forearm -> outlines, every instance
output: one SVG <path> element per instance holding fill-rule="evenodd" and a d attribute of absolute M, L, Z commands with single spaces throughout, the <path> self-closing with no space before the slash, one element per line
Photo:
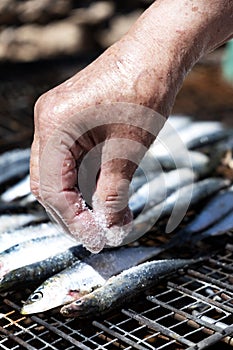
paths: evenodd
<path fill-rule="evenodd" d="M 130 32 L 135 38 L 154 50 L 158 51 L 158 44 L 165 48 L 174 47 L 174 45 L 188 53 L 191 51 L 197 58 L 204 53 L 212 50 L 228 39 L 233 35 L 233 0 L 157 0 L 148 8 L 131 29 Z"/>
<path fill-rule="evenodd" d="M 128 49 L 131 44 L 131 50 L 127 50 L 127 59 L 129 62 L 129 66 L 136 67 L 130 63 L 134 61 L 134 55 L 138 58 L 138 72 L 142 72 L 142 67 L 140 67 L 140 60 L 144 70 L 157 83 L 154 88 L 150 82 L 144 83 L 142 76 L 138 77 L 138 81 L 142 82 L 142 90 L 149 92 L 156 89 L 160 80 L 167 89 L 167 98 L 173 101 L 186 75 L 197 61 L 205 54 L 211 51 L 233 36 L 233 0 L 156 0 L 138 20 L 123 39 Z M 156 96 L 154 103 L 156 106 Z"/>

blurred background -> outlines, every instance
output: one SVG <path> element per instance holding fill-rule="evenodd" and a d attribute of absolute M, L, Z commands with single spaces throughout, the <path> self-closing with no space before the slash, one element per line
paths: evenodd
<path fill-rule="evenodd" d="M 149 0 L 103 1 L 82 0 L 1 0 L 0 7 L 0 152 L 17 147 L 26 147 L 31 144 L 33 132 L 33 106 L 39 95 L 68 78 L 89 63 L 109 46 L 122 36 L 143 11 L 153 2 Z M 233 42 L 229 42 L 202 59 L 189 74 L 176 100 L 173 113 L 191 115 L 198 119 L 221 120 L 233 127 Z"/>

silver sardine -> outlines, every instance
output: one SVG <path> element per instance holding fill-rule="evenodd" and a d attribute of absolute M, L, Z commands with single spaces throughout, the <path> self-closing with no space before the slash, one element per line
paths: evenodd
<path fill-rule="evenodd" d="M 208 237 L 221 235 L 229 231 L 233 231 L 233 211 L 232 211 L 229 213 L 222 219 L 214 225 L 209 228 L 203 232 L 193 236 L 193 239 L 191 235 L 191 241 L 194 242 L 201 240 Z"/>
<path fill-rule="evenodd" d="M 26 241 L 40 237 L 44 234 L 45 232 L 47 237 L 48 236 L 53 235 L 58 233 L 58 229 L 57 226 L 51 223 L 41 223 L 43 224 L 34 225 L 30 225 L 26 227 L 11 231 L 0 233 L 0 253 L 9 248 L 17 244 L 19 244 L 25 241 Z"/>
<path fill-rule="evenodd" d="M 69 303 L 92 291 L 105 283 L 108 278 L 142 262 L 156 255 L 158 250 L 154 247 L 130 247 L 126 248 L 120 248 L 102 252 L 98 254 L 93 254 L 81 261 L 77 261 L 71 266 L 48 279 L 31 294 L 23 306 L 21 313 L 26 314 L 41 312 Z"/>
<path fill-rule="evenodd" d="M 31 264 L 37 261 L 40 261 L 60 252 L 64 251 L 70 247 L 77 245 L 72 239 L 62 233 L 58 232 L 58 233 L 48 236 L 45 235 L 37 238 L 25 241 L 21 243 L 15 245 L 4 251 L 0 255 L 0 278 L 4 276 L 7 273 L 13 270 L 26 265 Z"/>
<path fill-rule="evenodd" d="M 10 231 L 14 231 L 12 230 L 18 229 L 33 222 L 40 221 L 41 219 L 44 215 L 40 213 L 39 214 L 35 213 L 29 213 L 27 214 L 4 214 L 0 216 L 0 237 L 1 235 L 1 234 Z"/>
<path fill-rule="evenodd" d="M 179 223 L 176 219 L 177 217 L 180 218 L 180 214 L 182 210 L 187 210 L 202 200 L 224 188 L 229 186 L 230 182 L 231 181 L 219 178 L 208 178 L 197 182 L 193 184 L 187 185 L 176 191 L 166 198 L 166 200 L 146 211 L 143 215 L 139 215 L 134 221 L 134 227 L 132 231 L 124 241 L 124 243 L 128 243 L 133 241 L 139 238 L 142 234 L 146 232 L 154 225 L 157 220 L 165 217 L 166 216 L 171 215 L 166 228 L 166 232 L 171 232 Z"/>
<path fill-rule="evenodd" d="M 111 278 L 101 287 L 91 293 L 84 296 L 72 303 L 62 308 L 61 313 L 67 317 L 79 317 L 96 316 L 104 313 L 114 308 L 118 307 L 123 303 L 131 301 L 134 297 L 143 291 L 156 285 L 161 278 L 167 276 L 167 275 L 195 262 L 195 260 L 189 260 L 175 259 L 173 260 L 162 260 L 147 262 L 124 271 L 118 275 Z"/>
<path fill-rule="evenodd" d="M 30 149 L 26 149 L 19 149 L 10 151 L 3 153 L 0 157 L 0 184 L 4 183 L 5 182 L 24 175 L 29 172 L 30 153 Z"/>
<path fill-rule="evenodd" d="M 28 174 L 26 177 L 21 180 L 16 184 L 5 191 L 0 197 L 1 200 L 5 202 L 10 202 L 23 197 L 29 195 L 31 191 L 30 190 L 30 177 Z"/>
<path fill-rule="evenodd" d="M 214 224 L 221 219 L 223 219 L 229 212 L 233 210 L 233 185 L 231 187 L 215 195 L 204 207 L 201 211 L 184 229 L 185 232 L 192 234 L 203 230 Z"/>
<path fill-rule="evenodd" d="M 23 285 L 30 283 L 36 283 L 45 279 L 63 270 L 72 264 L 79 259 L 82 259 L 86 256 L 90 254 L 82 245 L 78 245 L 68 249 L 63 252 L 57 254 L 49 257 L 41 261 L 15 269 L 4 275 L 2 279 L 0 279 L 0 292 L 2 292 L 13 288 L 13 287 L 17 288 L 18 286 Z"/>
<path fill-rule="evenodd" d="M 144 185 L 136 192 L 130 197 L 129 202 L 129 207 L 135 215 L 143 209 L 147 210 L 165 200 L 166 197 L 179 188 L 195 181 L 195 174 L 191 169 L 187 168 L 181 168 L 168 172 L 164 172 L 159 175 L 155 178 L 148 182 Z"/>

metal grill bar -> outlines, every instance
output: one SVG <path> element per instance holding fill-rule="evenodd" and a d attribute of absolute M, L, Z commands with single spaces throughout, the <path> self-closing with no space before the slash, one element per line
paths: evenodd
<path fill-rule="evenodd" d="M 31 319 L 36 321 L 37 323 L 42 325 L 46 327 L 48 329 L 61 337 L 67 341 L 83 350 L 88 350 L 91 349 L 80 342 L 76 340 L 72 337 L 66 334 L 60 330 L 56 327 L 35 316 L 32 316 Z"/>
<path fill-rule="evenodd" d="M 210 277 L 209 276 L 197 271 L 195 271 L 189 268 L 188 273 L 194 277 L 201 279 L 212 284 L 214 284 L 223 288 L 226 288 L 230 290 L 231 291 L 233 291 L 233 286 L 230 285 L 230 284 L 223 282 L 220 281 L 214 278 Z"/>
<path fill-rule="evenodd" d="M 91 322 L 83 320 L 82 324 L 74 319 L 63 319 L 61 315 L 47 314 L 28 317 L 17 315 L 21 308 L 17 305 L 25 296 L 14 298 L 14 294 L 9 294 L 7 298 L 3 300 L 3 311 L 6 305 L 8 311 L 1 318 L 7 322 L 0 330 L 3 338 L 0 342 L 0 348 L 7 350 L 18 350 L 22 348 L 30 350 L 72 350 L 76 349 L 89 350 L 112 350 L 121 349 L 130 350 L 134 349 L 143 350 L 150 350 L 154 349 L 161 350 L 200 350 L 222 341 L 222 346 L 233 346 L 233 295 L 230 289 L 231 285 L 217 279 L 219 275 L 227 278 L 226 270 L 230 272 L 233 261 L 233 253 L 228 249 L 205 262 L 205 265 L 197 266 L 197 270 L 192 269 L 182 270 L 177 274 L 170 276 L 170 282 L 161 282 L 149 296 L 141 295 L 138 303 L 134 303 L 134 310 L 130 309 L 117 310 L 117 314 L 111 315 L 102 322 L 95 320 Z M 206 281 L 204 270 L 211 281 Z"/>
<path fill-rule="evenodd" d="M 210 328 L 214 331 L 219 332 L 217 331 L 221 331 L 221 328 L 216 326 L 213 324 L 209 324 L 209 323 L 202 320 L 203 319 L 198 318 L 198 323 L 196 323 L 197 320 L 197 317 L 193 316 L 182 310 L 180 310 L 170 305 L 159 300 L 155 297 L 153 296 L 149 296 L 148 299 L 154 303 L 156 303 L 169 310 L 172 311 L 174 317 L 178 318 L 176 319 L 186 320 L 187 322 L 191 321 L 194 322 L 200 327 L 200 326 L 204 326 Z"/>
<path fill-rule="evenodd" d="M 34 347 L 31 346 L 27 343 L 17 336 L 11 333 L 11 332 L 4 328 L 0 326 L 0 332 L 4 334 L 5 336 L 10 338 L 20 345 L 21 346 L 29 350 L 35 350 Z"/>
<path fill-rule="evenodd" d="M 146 347 L 140 345 L 133 341 L 123 336 L 119 333 L 111 329 L 96 321 L 93 321 L 93 325 L 99 328 L 105 332 L 109 334 L 115 338 L 120 340 L 125 343 L 131 346 L 136 349 L 141 350 L 148 350 L 148 348 L 144 348 Z"/>
<path fill-rule="evenodd" d="M 212 303 L 221 313 L 222 309 L 223 309 L 228 312 L 232 313 L 233 312 L 233 308 L 231 308 L 218 302 L 214 300 L 203 296 L 184 287 L 170 282 L 168 282 L 169 286 L 181 291 L 186 294 L 194 297 L 198 300 L 199 299 L 211 305 Z"/>
<path fill-rule="evenodd" d="M 209 335 L 211 335 L 216 332 L 221 332 L 222 328 L 218 325 L 219 321 L 215 325 L 216 320 L 211 319 L 205 316 L 196 317 L 182 310 L 178 310 L 178 309 L 172 306 L 157 299 L 156 297 L 152 296 L 148 296 L 147 299 L 154 303 L 155 303 L 173 312 L 174 319 L 186 321 L 188 325 L 194 328 L 201 328 L 201 330 L 205 333 Z M 228 344 L 233 346 L 233 340 L 232 338 L 227 336 L 221 339 L 224 343 Z M 228 325 L 221 322 L 221 326 L 226 326 L 223 328 L 228 328 Z M 204 326 L 203 328 L 200 326 Z"/>
<path fill-rule="evenodd" d="M 209 261 L 210 263 L 216 265 L 214 266 L 220 267 L 230 272 L 233 272 L 233 266 L 227 265 L 225 264 L 227 263 L 223 263 L 219 261 L 213 260 L 215 259 L 210 258 Z"/>
<path fill-rule="evenodd" d="M 233 333 L 233 326 L 229 326 L 220 333 L 218 332 L 212 335 L 206 339 L 205 339 L 194 346 L 187 349 L 188 350 L 198 350 L 205 349 L 206 347 L 216 343 L 220 340 L 222 339 L 223 335 L 229 336 L 230 335 Z"/>
<path fill-rule="evenodd" d="M 138 314 L 132 310 L 123 310 L 124 313 L 128 316 L 133 318 L 139 322 L 140 324 L 144 324 L 148 327 L 156 331 L 161 333 L 166 336 L 170 338 L 172 338 L 180 343 L 181 343 L 188 346 L 192 346 L 194 343 L 181 336 L 177 333 L 168 328 L 164 327 L 155 321 L 153 321 L 144 316 Z"/>
<path fill-rule="evenodd" d="M 87 347 L 80 342 L 76 340 L 70 336 L 66 334 L 60 330 L 56 327 L 52 325 L 47 322 L 36 316 L 31 316 L 31 319 L 35 321 L 37 323 L 45 327 L 56 334 L 63 338 L 67 341 L 83 350 L 88 350 L 91 349 Z M 7 299 L 4 300 L 5 303 L 18 311 L 20 310 L 20 307 L 11 301 Z"/>

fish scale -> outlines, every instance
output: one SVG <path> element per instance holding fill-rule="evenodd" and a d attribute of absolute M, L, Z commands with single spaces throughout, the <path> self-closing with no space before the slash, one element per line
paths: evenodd
<path fill-rule="evenodd" d="M 50 236 L 44 236 L 35 238 L 15 245 L 2 252 L 0 255 L 0 278 L 11 271 L 15 269 L 41 260 L 47 258 L 52 255 L 63 251 L 70 247 L 75 245 L 74 241 L 65 236 L 61 233 L 57 233 Z"/>
<path fill-rule="evenodd" d="M 0 216 L 0 237 L 2 233 L 14 231 L 12 230 L 19 228 L 32 222 L 33 222 L 41 220 L 42 216 L 44 216 L 44 214 L 37 213 L 33 214 L 30 213 L 26 214 L 4 214 Z M 1 245 L 0 248 L 1 250 Z"/>
<path fill-rule="evenodd" d="M 18 149 L 11 151 L 6 152 L 0 156 L 0 184 L 2 184 L 13 179 L 21 176 L 24 175 L 29 172 L 30 150 L 29 148 L 25 149 Z"/>
<path fill-rule="evenodd" d="M 40 312 L 48 310 L 52 308 L 60 306 L 77 299 L 81 296 L 95 289 L 99 286 L 104 284 L 108 278 L 157 255 L 161 251 L 154 247 L 122 247 L 122 248 L 104 251 L 98 254 L 92 254 L 81 261 L 77 261 L 71 266 L 48 279 L 31 294 L 25 303 L 21 312 L 25 314 Z"/>
<path fill-rule="evenodd" d="M 0 253 L 3 252 L 8 249 L 14 245 L 19 244 L 25 241 L 37 238 L 37 237 L 41 237 L 43 232 L 46 233 L 47 236 L 57 234 L 58 230 L 56 226 L 51 223 L 43 223 L 39 225 L 30 225 L 24 228 L 22 228 L 9 232 L 9 231 L 1 233 L 0 236 Z"/>
<path fill-rule="evenodd" d="M 162 173 L 155 178 L 148 182 L 144 185 L 136 192 L 130 197 L 129 202 L 129 206 L 135 215 L 144 207 L 144 210 L 148 210 L 150 208 L 163 201 L 169 195 L 178 188 L 186 185 L 192 183 L 195 179 L 195 174 L 191 169 L 187 168 L 183 168 L 181 169 L 177 169 L 166 173 Z"/>
<path fill-rule="evenodd" d="M 124 271 L 118 275 L 110 278 L 103 286 L 88 294 L 82 297 L 76 301 L 61 309 L 62 314 L 67 317 L 85 317 L 93 315 L 101 315 L 113 308 L 118 307 L 123 303 L 131 301 L 134 297 L 143 291 L 152 287 L 163 277 L 179 269 L 199 261 L 192 259 L 172 259 L 170 260 L 158 260 L 144 263 Z"/>
<path fill-rule="evenodd" d="M 144 213 L 138 216 L 134 221 L 134 227 L 131 233 L 126 238 L 123 243 L 125 244 L 133 241 L 141 237 L 143 233 L 147 232 L 155 223 L 159 219 L 172 214 L 169 219 L 167 225 L 167 232 L 173 228 L 178 225 L 177 221 L 172 222 L 172 217 L 176 216 L 180 211 L 184 210 L 186 205 L 187 209 L 209 196 L 228 186 L 229 186 L 230 182 L 231 181 L 219 178 L 208 178 L 197 182 L 193 184 L 187 185 L 176 191 L 166 198 L 166 200 L 153 207 Z"/>
<path fill-rule="evenodd" d="M 82 245 L 79 245 L 69 248 L 63 252 L 53 255 L 43 260 L 27 265 L 21 267 L 11 271 L 3 276 L 0 280 L 0 292 L 8 290 L 13 288 L 13 287 L 27 283 L 36 283 L 49 277 L 63 270 L 79 259 L 82 259 L 90 254 Z"/>

